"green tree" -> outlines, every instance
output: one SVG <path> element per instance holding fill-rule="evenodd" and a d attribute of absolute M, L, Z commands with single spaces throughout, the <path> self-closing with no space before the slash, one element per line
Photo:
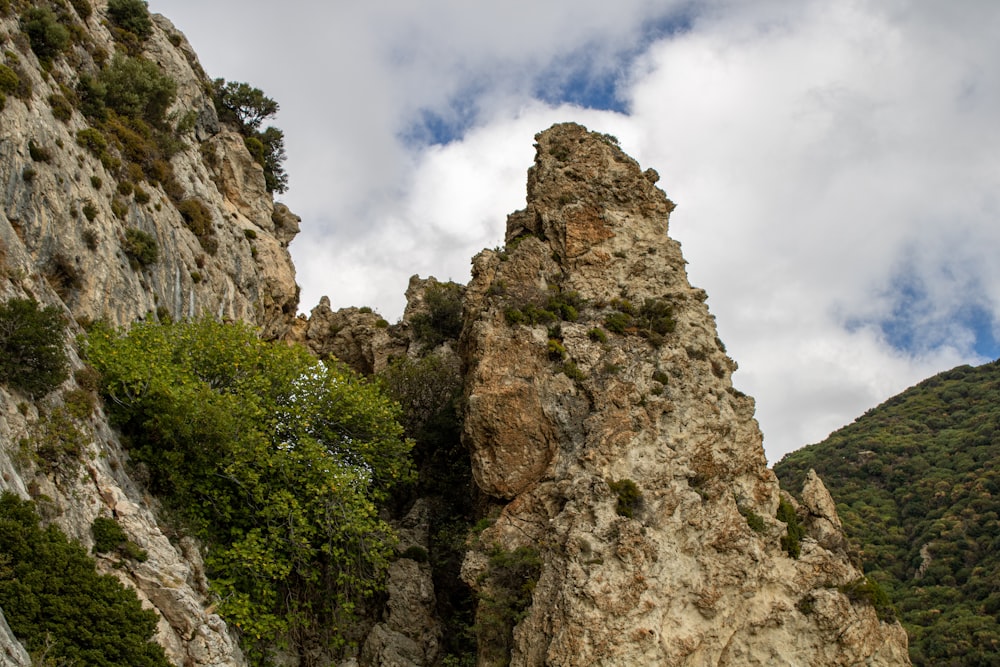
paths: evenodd
<path fill-rule="evenodd" d="M 132 33 L 144 40 L 152 34 L 152 21 L 149 15 L 147 3 L 142 0 L 108 0 L 108 17 L 115 26 Z"/>
<path fill-rule="evenodd" d="M 38 303 L 32 299 L 14 298 L 0 305 L 0 381 L 32 396 L 41 396 L 51 391 L 67 378 L 67 360 L 64 348 L 64 324 L 61 312 L 54 306 L 40 308 Z"/>
<path fill-rule="evenodd" d="M 235 123 L 243 135 L 249 152 L 264 169 L 265 184 L 269 192 L 283 193 L 287 190 L 288 178 L 283 165 L 286 158 L 284 143 L 284 133 L 272 125 L 263 130 L 259 129 L 264 120 L 274 116 L 279 110 L 278 103 L 264 94 L 261 90 L 242 82 L 228 82 L 220 78 L 213 82 L 215 107 L 222 121 Z"/>
<path fill-rule="evenodd" d="M 130 118 L 141 119 L 155 126 L 162 126 L 168 109 L 176 97 L 176 83 L 153 62 L 141 57 L 133 57 L 116 54 L 109 64 L 101 71 L 98 77 L 100 87 L 93 87 L 90 93 L 97 94 L 103 89 L 103 103 L 120 115 Z M 100 104 L 92 103 L 98 109 Z"/>
<path fill-rule="evenodd" d="M 258 130 L 264 120 L 275 115 L 279 109 L 278 103 L 264 94 L 261 90 L 243 82 L 228 82 L 220 78 L 213 82 L 216 108 L 225 120 L 236 120 L 244 130 Z"/>
<path fill-rule="evenodd" d="M 71 42 L 71 36 L 67 27 L 61 24 L 54 13 L 46 7 L 32 7 L 23 15 L 21 20 L 22 28 L 27 35 L 33 51 L 43 63 L 49 62 L 67 48 Z"/>
<path fill-rule="evenodd" d="M 342 642 L 358 605 L 379 589 L 395 543 L 391 528 L 379 518 L 377 508 L 395 485 L 410 478 L 409 441 L 402 437 L 398 406 L 384 397 L 378 387 L 341 366 L 319 363 L 302 348 L 261 342 L 248 326 L 203 320 L 166 325 L 138 324 L 126 332 L 97 327 L 86 339 L 86 355 L 102 375 L 102 388 L 111 415 L 129 441 L 131 456 L 149 467 L 151 484 L 208 545 L 206 564 L 212 588 L 220 598 L 219 612 L 240 630 L 251 653 L 259 658 L 278 640 L 287 641 L 300 649 L 318 641 L 334 647 Z"/>
<path fill-rule="evenodd" d="M 32 652 L 46 650 L 52 664 L 70 664 L 106 667 L 125 665 L 140 667 L 165 667 L 169 665 L 162 648 L 151 641 L 156 629 L 157 619 L 155 612 L 144 609 L 133 591 L 125 588 L 114 576 L 97 574 L 93 560 L 78 543 L 70 541 L 56 526 L 42 527 L 33 504 L 5 491 L 0 497 L 0 606 L 15 636 Z"/>

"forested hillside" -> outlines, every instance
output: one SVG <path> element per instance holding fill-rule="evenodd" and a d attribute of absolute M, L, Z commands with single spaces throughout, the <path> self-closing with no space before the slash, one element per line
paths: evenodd
<path fill-rule="evenodd" d="M 784 488 L 796 493 L 810 467 L 819 473 L 835 500 L 848 535 L 861 546 L 864 569 L 888 591 L 910 636 L 910 654 L 915 665 L 1000 665 L 1000 463 L 1000 361 L 977 367 L 962 366 L 929 379 L 892 398 L 825 440 L 788 455 L 774 467 Z"/>

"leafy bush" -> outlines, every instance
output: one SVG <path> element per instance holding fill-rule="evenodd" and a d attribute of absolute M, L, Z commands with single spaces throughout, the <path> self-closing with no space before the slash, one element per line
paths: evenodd
<path fill-rule="evenodd" d="M 610 331 L 619 334 L 624 334 L 628 328 L 632 325 L 633 318 L 626 313 L 618 312 L 609 314 L 605 317 L 604 326 Z"/>
<path fill-rule="evenodd" d="M 404 550 L 400 556 L 401 558 L 410 559 L 420 563 L 426 563 L 429 557 L 426 549 L 417 545 L 413 545 Z"/>
<path fill-rule="evenodd" d="M 588 331 L 588 336 L 592 341 L 602 343 L 606 343 L 608 339 L 606 333 L 602 329 L 594 327 Z"/>
<path fill-rule="evenodd" d="M 801 551 L 801 539 L 805 534 L 805 529 L 800 523 L 794 506 L 784 498 L 780 498 L 776 518 L 786 524 L 786 535 L 781 537 L 781 546 L 791 557 L 797 559 Z"/>
<path fill-rule="evenodd" d="M 67 122 L 71 119 L 73 111 L 73 107 L 69 100 L 64 96 L 59 94 L 54 94 L 49 96 L 48 100 L 55 118 L 63 122 Z"/>
<path fill-rule="evenodd" d="M 79 17 L 85 21 L 92 15 L 92 7 L 89 0 L 70 0 L 70 3 L 77 13 Z"/>
<path fill-rule="evenodd" d="M 416 314 L 411 321 L 415 339 L 429 351 L 447 340 L 456 340 L 462 329 L 462 285 L 452 282 L 430 284 L 423 298 L 428 311 Z"/>
<path fill-rule="evenodd" d="M 480 656 L 489 659 L 491 664 L 509 664 L 510 650 L 513 644 L 513 628 L 524 618 L 531 605 L 533 592 L 541 572 L 542 562 L 537 549 L 523 545 L 510 552 L 497 547 L 491 552 L 488 569 L 479 579 L 479 612 L 476 617 L 476 632 Z"/>
<path fill-rule="evenodd" d="M 68 377 L 67 359 L 64 347 L 64 324 L 61 312 L 53 305 L 41 309 L 34 299 L 15 298 L 0 304 L 0 381 L 32 396 L 40 396 L 50 392 Z"/>
<path fill-rule="evenodd" d="M 161 647 L 151 641 L 156 631 L 157 617 L 154 611 L 144 609 L 133 591 L 126 588 L 113 576 L 97 574 L 93 561 L 79 544 L 71 541 L 55 526 L 41 527 L 33 503 L 21 500 L 6 491 L 0 497 L 0 553 L 4 554 L 4 576 L 0 578 L 0 606 L 13 632 L 31 653 L 45 651 L 50 664 L 110 665 L 129 665 L 137 667 L 166 667 L 170 665 Z"/>
<path fill-rule="evenodd" d="M 876 580 L 867 577 L 861 577 L 847 584 L 840 586 L 839 590 L 846 595 L 853 601 L 860 601 L 872 605 L 880 619 L 887 622 L 894 622 L 896 618 L 896 612 L 888 596 Z"/>
<path fill-rule="evenodd" d="M 61 24 L 54 13 L 46 7 L 31 7 L 21 18 L 22 29 L 28 36 L 32 49 L 43 64 L 48 63 L 68 47 L 71 41 L 71 35 L 67 27 Z"/>
<path fill-rule="evenodd" d="M 20 85 L 20 79 L 14 70 L 4 64 L 0 64 L 0 93 L 11 94 L 15 93 L 18 89 Z"/>
<path fill-rule="evenodd" d="M 94 539 L 94 553 L 104 553 L 115 551 L 128 540 L 124 531 L 115 519 L 104 517 L 98 517 L 93 520 L 91 527 L 91 531 Z"/>
<path fill-rule="evenodd" d="M 642 500 L 642 494 L 635 482 L 629 479 L 624 479 L 608 483 L 609 487 L 613 493 L 617 494 L 616 511 L 620 516 L 633 518 L 636 510 L 641 506 Z"/>
<path fill-rule="evenodd" d="M 134 268 L 144 268 L 158 261 L 158 246 L 155 238 L 150 234 L 139 229 L 130 227 L 125 230 L 125 238 L 123 244 L 123 249 Z"/>
<path fill-rule="evenodd" d="M 58 407 L 42 417 L 34 426 L 31 436 L 25 444 L 29 447 L 29 453 L 36 464 L 48 472 L 70 472 L 74 470 L 87 445 L 86 437 L 77 424 L 75 419 L 66 407 Z"/>
<path fill-rule="evenodd" d="M 261 342 L 249 326 L 203 320 L 162 325 L 148 323 L 135 325 L 127 332 L 96 327 L 85 341 L 85 354 L 102 376 L 102 388 L 111 417 L 131 443 L 130 457 L 148 466 L 150 485 L 209 545 L 205 560 L 211 586 L 220 598 L 219 612 L 242 633 L 247 649 L 258 658 L 279 638 L 339 645 L 358 605 L 380 588 L 385 569 L 395 555 L 391 528 L 378 517 L 377 504 L 388 498 L 391 488 L 410 477 L 409 444 L 402 436 L 398 409 L 375 386 L 340 366 L 318 363 L 302 348 Z"/>
<path fill-rule="evenodd" d="M 766 531 L 766 525 L 764 519 L 749 508 L 739 506 L 738 508 L 741 515 L 745 518 L 748 525 L 754 532 L 763 533 Z"/>
<path fill-rule="evenodd" d="M 99 73 L 98 80 L 104 90 L 103 103 L 120 115 L 128 118 L 144 120 L 154 126 L 163 126 L 167 110 L 174 101 L 176 94 L 176 83 L 154 63 L 142 57 L 131 57 L 120 54 L 116 54 L 110 63 Z"/>
<path fill-rule="evenodd" d="M 38 162 L 50 162 L 53 156 L 51 150 L 34 142 L 34 140 L 29 140 L 28 148 L 29 150 L 29 155 L 32 160 Z"/>
<path fill-rule="evenodd" d="M 101 132 L 93 128 L 88 127 L 78 131 L 76 137 L 77 144 L 91 152 L 96 157 L 100 158 L 105 152 L 107 148 L 107 140 Z"/>
<path fill-rule="evenodd" d="M 214 255 L 219 244 L 215 238 L 215 231 L 212 224 L 213 218 L 210 210 L 201 200 L 192 198 L 181 201 L 176 204 L 177 209 L 180 213 L 185 224 L 195 235 L 204 250 L 210 254 Z"/>
<path fill-rule="evenodd" d="M 108 17 L 116 27 L 134 34 L 143 40 L 149 37 L 152 32 L 152 21 L 149 15 L 147 3 L 142 0 L 108 0 Z"/>

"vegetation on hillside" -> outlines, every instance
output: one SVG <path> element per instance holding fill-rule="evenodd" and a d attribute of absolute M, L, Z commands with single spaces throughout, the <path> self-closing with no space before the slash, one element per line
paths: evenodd
<path fill-rule="evenodd" d="M 64 323 L 61 311 L 53 306 L 41 307 L 34 299 L 12 298 L 0 304 L 0 382 L 31 396 L 42 396 L 53 390 L 68 377 L 68 367 L 64 344 Z"/>
<path fill-rule="evenodd" d="M 864 570 L 887 591 L 910 635 L 911 659 L 915 665 L 999 665 L 1000 657 L 1000 361 L 975 368 L 963 366 L 930 378 L 870 411 L 823 442 L 790 454 L 774 466 L 784 488 L 797 493 L 809 468 L 816 469 L 836 501 L 848 535 L 863 548 Z"/>
<path fill-rule="evenodd" d="M 394 487 L 410 478 L 409 441 L 402 436 L 398 406 L 383 396 L 378 386 L 339 366 L 317 362 L 303 348 L 261 342 L 249 326 L 204 320 L 169 324 L 136 324 L 128 332 L 95 327 L 83 345 L 89 362 L 101 373 L 101 388 L 109 414 L 126 439 L 132 459 L 148 472 L 147 484 L 170 508 L 180 529 L 200 537 L 207 550 L 205 562 L 220 614 L 239 629 L 254 662 L 263 662 L 269 648 L 283 644 L 300 654 L 343 646 L 358 608 L 381 588 L 385 569 L 395 554 L 393 530 L 378 516 L 378 505 L 386 501 Z"/>
<path fill-rule="evenodd" d="M 0 608 L 15 635 L 31 654 L 35 665 L 85 665 L 97 667 L 128 665 L 139 667 L 166 667 L 170 664 L 160 646 L 152 642 L 157 622 L 157 613 L 143 608 L 134 591 L 123 586 L 114 576 L 97 574 L 94 561 L 78 543 L 71 541 L 54 525 L 43 528 L 33 503 L 6 492 L 0 495 Z"/>

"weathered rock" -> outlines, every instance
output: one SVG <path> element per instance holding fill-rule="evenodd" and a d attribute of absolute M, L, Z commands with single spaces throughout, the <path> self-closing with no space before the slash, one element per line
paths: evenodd
<path fill-rule="evenodd" d="M 0 667 L 31 667 L 31 661 L 28 653 L 13 634 L 2 612 L 0 612 Z"/>
<path fill-rule="evenodd" d="M 436 615 L 436 601 L 430 566 L 425 563 L 428 546 L 428 507 L 424 501 L 418 501 L 401 523 L 401 545 L 405 555 L 408 548 L 420 549 L 425 557 L 419 560 L 403 557 L 390 564 L 386 589 L 388 596 L 384 620 L 375 626 L 368 635 L 360 655 L 360 664 L 364 666 L 381 667 L 422 667 L 434 664 L 439 652 L 442 629 Z"/>
<path fill-rule="evenodd" d="M 388 322 L 369 308 L 351 307 L 332 312 L 329 297 L 323 296 L 318 305 L 311 310 L 309 318 L 299 317 L 285 336 L 286 340 L 306 345 L 320 359 L 335 358 L 361 374 L 371 374 L 383 370 L 392 357 L 406 354 L 406 343 L 397 340 L 392 336 Z"/>
<path fill-rule="evenodd" d="M 489 553 L 526 547 L 536 550 L 543 564 L 528 608 L 512 633 L 510 665 L 908 665 L 905 633 L 899 625 L 881 622 L 871 606 L 851 601 L 836 588 L 862 576 L 843 553 L 807 537 L 798 560 L 789 557 L 779 545 L 786 526 L 775 518 L 779 495 L 776 479 L 767 467 L 752 400 L 731 386 L 735 363 L 727 357 L 701 291 L 688 285 L 679 245 L 666 234 L 673 205 L 656 186 L 656 172 L 644 172 L 608 138 L 568 123 L 539 134 L 536 160 L 528 176 L 528 208 L 510 215 L 504 252 L 484 251 L 474 260 L 473 279 L 467 290 L 462 352 L 468 369 L 465 433 L 477 482 L 486 493 L 509 501 L 494 525 L 481 535 L 463 567 L 463 578 L 474 587 L 489 573 Z M 807 508 L 836 531 L 835 514 L 813 483 Z M 493 664 L 488 647 L 480 647 L 479 665 Z M 752 530 L 746 517 L 759 516 L 763 526 Z M 642 497 L 629 500 L 627 480 Z"/>

